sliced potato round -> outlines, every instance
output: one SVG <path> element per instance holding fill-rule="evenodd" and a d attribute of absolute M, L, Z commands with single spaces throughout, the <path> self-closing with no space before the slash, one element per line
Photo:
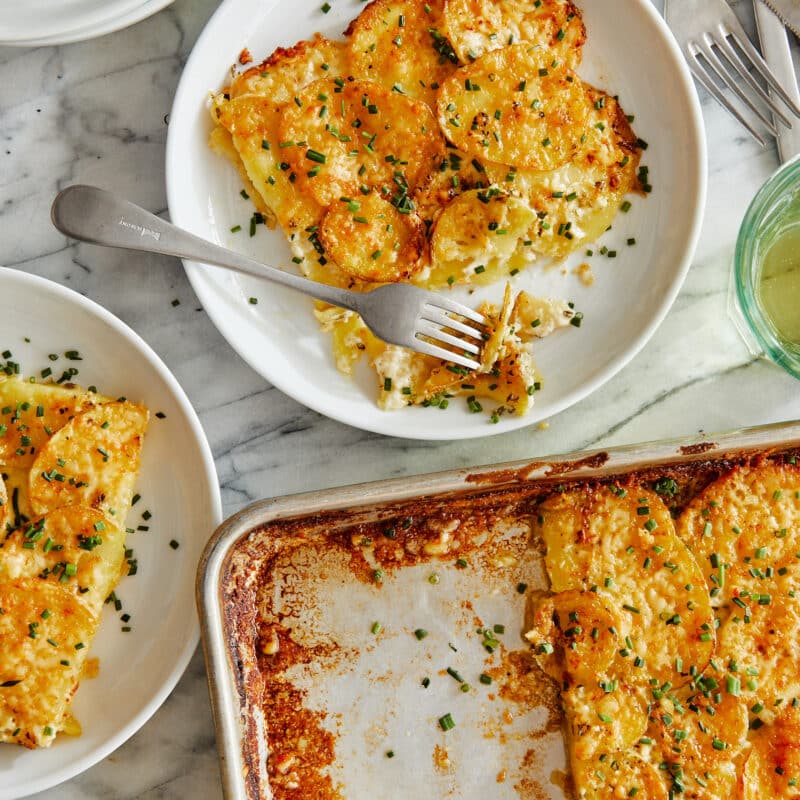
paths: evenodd
<path fill-rule="evenodd" d="M 800 674 L 797 666 L 800 661 L 800 603 L 784 594 L 771 591 L 768 585 L 755 592 L 739 597 L 742 605 L 732 605 L 728 616 L 718 632 L 718 655 L 725 661 L 733 659 L 745 671 L 741 681 L 741 694 L 752 702 L 761 697 L 768 700 L 761 716 L 763 720 L 770 720 L 779 708 L 772 704 L 780 697 L 784 702 L 800 694 Z"/>
<path fill-rule="evenodd" d="M 625 751 L 599 754 L 594 760 L 573 762 L 573 774 L 581 792 L 580 797 L 595 800 L 621 800 L 635 797 L 644 800 L 666 800 L 669 796 L 667 786 L 660 770 L 638 756 Z"/>
<path fill-rule="evenodd" d="M 369 81 L 350 80 L 346 81 L 317 81 L 299 91 L 294 101 L 285 108 L 281 120 L 279 145 L 285 161 L 302 189 L 326 206 L 344 196 L 357 195 L 361 186 L 381 188 L 399 208 L 410 209 L 411 202 L 408 196 L 421 178 L 429 172 L 444 144 L 433 116 L 427 105 Z"/>
<path fill-rule="evenodd" d="M 414 194 L 414 202 L 421 217 L 430 223 L 434 222 L 451 201 L 462 193 L 472 189 L 482 189 L 487 190 L 495 183 L 504 188 L 502 180 L 498 181 L 487 173 L 488 164 L 450 145 L 434 165 L 432 170 L 421 182 Z"/>
<path fill-rule="evenodd" d="M 361 281 L 386 283 L 407 280 L 424 266 L 422 257 L 425 249 L 425 226 L 415 213 L 402 213 L 391 203 L 374 192 L 366 196 L 359 195 L 353 198 L 342 197 L 328 208 L 320 226 L 319 237 L 326 252 L 339 266 L 341 270 Z"/>
<path fill-rule="evenodd" d="M 3 647 L 3 671 L 0 677 L 0 715 L 0 741 L 12 741 L 30 748 L 49 746 L 63 726 L 74 688 L 78 683 L 90 644 L 100 620 L 58 583 L 47 583 L 35 577 L 0 582 L 0 607 L 6 612 L 0 615 L 0 641 Z"/>
<path fill-rule="evenodd" d="M 800 489 L 800 466 L 767 462 L 754 466 L 738 466 L 711 484 L 688 504 L 678 521 L 678 534 L 693 552 L 701 568 L 709 589 L 716 588 L 714 605 L 729 605 L 734 594 L 746 589 L 758 594 L 768 593 L 782 582 L 779 578 L 796 579 L 800 565 L 795 555 L 800 549 L 800 503 L 795 495 Z"/>
<path fill-rule="evenodd" d="M 26 467 L 33 463 L 36 453 L 52 434 L 63 426 L 78 412 L 92 407 L 109 399 L 76 387 L 53 384 L 32 383 L 17 377 L 2 377 L 0 381 L 0 406 L 6 413 L 0 412 L 0 466 Z"/>
<path fill-rule="evenodd" d="M 746 745 L 748 733 L 748 708 L 745 699 L 726 690 L 724 673 L 720 675 L 712 671 L 704 677 L 723 683 L 720 691 L 681 690 L 677 697 L 669 691 L 669 697 L 661 695 L 651 706 L 649 737 L 657 740 L 663 759 L 680 766 L 686 776 L 702 775 L 703 771 L 715 769 L 722 777 L 736 772 L 729 768 Z"/>
<path fill-rule="evenodd" d="M 437 101 L 437 114 L 441 128 L 448 140 L 464 151 L 492 162 L 541 170 L 555 169 L 571 160 L 581 150 L 591 105 L 588 93 L 577 76 L 549 52 L 533 46 L 523 44 L 492 51 L 454 73 L 442 84 Z"/>
<path fill-rule="evenodd" d="M 793 798 L 800 797 L 800 707 L 788 704 L 772 725 L 759 728 L 753 736 L 742 779 L 742 800 L 762 800 L 762 798 Z"/>
<path fill-rule="evenodd" d="M 684 691 L 678 693 L 678 697 L 671 693 L 672 700 L 665 697 L 652 705 L 647 738 L 655 742 L 656 751 L 653 755 L 664 767 L 663 773 L 671 788 L 685 787 L 681 794 L 689 800 L 717 800 L 735 795 L 742 754 L 747 742 L 748 724 L 747 706 L 742 698 L 729 694 L 723 687 L 722 691 L 688 694 Z M 720 678 L 712 671 L 711 677 Z"/>
<path fill-rule="evenodd" d="M 101 511 L 83 506 L 68 506 L 50 512 L 39 519 L 25 524 L 7 536 L 2 552 L 3 576 L 8 579 L 37 578 L 55 582 L 74 594 L 81 604 L 88 607 L 94 614 L 99 614 L 105 600 L 119 579 L 125 552 L 123 529 L 111 523 Z M 74 571 L 74 575 L 64 572 L 68 564 Z"/>
<path fill-rule="evenodd" d="M 678 686 L 690 681 L 689 668 L 703 669 L 711 657 L 715 645 L 714 622 L 707 589 L 692 555 L 675 534 L 672 516 L 657 494 L 638 487 L 628 491 L 599 487 L 561 494 L 545 502 L 539 509 L 542 523 L 539 529 L 547 546 L 546 562 L 554 590 L 593 588 L 617 617 L 620 638 L 629 637 L 625 658 L 631 661 L 641 659 L 641 665 L 631 672 L 642 680 L 652 678 Z"/>
<path fill-rule="evenodd" d="M 594 683 L 590 685 L 576 685 L 561 693 L 569 729 L 568 744 L 571 750 L 570 759 L 573 766 L 606 753 L 625 750 L 635 744 L 645 732 L 648 722 L 646 701 L 641 689 L 628 687 L 621 682 L 610 692 Z"/>
<path fill-rule="evenodd" d="M 544 671 L 562 685 L 567 681 L 572 684 L 592 682 L 605 672 L 614 659 L 619 641 L 610 631 L 615 621 L 596 594 L 591 592 L 568 591 L 544 598 L 538 605 L 534 613 L 532 629 L 524 635 L 532 644 L 536 660 Z"/>
<path fill-rule="evenodd" d="M 318 224 L 323 211 L 319 204 L 311 196 L 298 192 L 290 177 L 289 169 L 284 168 L 283 153 L 279 146 L 279 127 L 283 105 L 275 102 L 271 96 L 257 97 L 243 96 L 217 107 L 217 122 L 231 134 L 233 144 L 250 181 L 289 237 L 303 235 L 306 228 Z"/>
<path fill-rule="evenodd" d="M 279 47 L 263 62 L 236 75 L 224 92 L 231 99 L 244 95 L 258 95 L 268 98 L 275 104 L 283 104 L 291 102 L 298 89 L 316 80 L 346 75 L 348 70 L 344 43 L 332 40 L 317 34 L 311 41 L 301 41 L 289 48 Z M 228 98 L 218 97 L 218 102 Z"/>
<path fill-rule="evenodd" d="M 390 89 L 396 86 L 408 95 L 435 107 L 436 92 L 442 82 L 458 68 L 458 59 L 443 34 L 444 21 L 442 15 L 444 0 L 373 0 L 350 25 L 345 33 L 350 37 L 348 48 L 350 72 L 354 77 L 375 81 Z"/>
<path fill-rule="evenodd" d="M 488 52 L 517 43 L 532 44 L 548 50 L 558 59 L 574 69 L 581 60 L 581 49 L 586 39 L 586 33 L 579 9 L 569 0 L 446 0 L 444 9 L 445 31 L 456 53 L 462 62 L 469 62 Z"/>
<path fill-rule="evenodd" d="M 536 213 L 536 219 L 528 234 L 531 252 L 562 260 L 577 248 L 597 240 L 612 223 L 627 193 L 635 189 L 640 153 L 637 139 L 623 110 L 615 99 L 592 87 L 584 86 L 592 103 L 581 150 L 568 164 L 548 172 L 521 169 L 510 174 L 505 167 L 489 166 L 486 173 L 498 182 L 505 179 L 506 190 L 523 198 Z"/>
<path fill-rule="evenodd" d="M 564 492 L 551 495 L 538 507 L 534 516 L 533 530 L 541 539 L 545 547 L 545 563 L 551 590 L 556 593 L 571 590 L 586 590 L 591 588 L 593 546 L 598 542 L 597 532 L 583 525 L 585 494 L 577 492 Z"/>
<path fill-rule="evenodd" d="M 316 80 L 344 75 L 347 71 L 343 43 L 316 36 L 313 40 L 300 42 L 291 48 L 279 48 L 263 63 L 236 76 L 228 87 L 213 98 L 211 112 L 217 126 L 211 134 L 211 146 L 233 161 L 240 168 L 247 193 L 270 227 L 277 221 L 283 229 L 303 273 L 313 280 L 339 286 L 348 286 L 348 277 L 340 273 L 332 261 L 320 263 L 319 247 L 314 233 L 324 210 L 308 193 L 300 192 L 280 147 L 279 128 L 282 110 L 302 87 Z"/>
<path fill-rule="evenodd" d="M 475 189 L 463 193 L 449 203 L 439 217 L 432 236 L 431 251 L 434 272 L 442 276 L 438 283 L 442 284 L 452 277 L 459 283 L 481 282 L 482 278 L 493 283 L 497 276 L 497 270 L 503 267 L 521 245 L 536 215 L 524 201 L 497 189 L 481 190 Z M 436 282 L 432 274 L 431 283 Z"/>
<path fill-rule="evenodd" d="M 554 170 L 527 169 L 492 163 L 451 147 L 433 172 L 422 181 L 414 196 L 418 214 L 433 224 L 460 195 L 475 189 L 487 191 L 499 190 L 523 201 L 536 215 L 523 240 L 523 245 L 507 262 L 505 272 L 514 269 L 519 270 L 536 261 L 540 255 L 561 260 L 576 249 L 598 239 L 612 223 L 626 195 L 635 188 L 640 154 L 639 143 L 622 108 L 614 98 L 595 88 L 584 84 L 591 106 L 580 151 L 566 164 Z M 497 277 L 498 268 L 489 268 L 476 281 Z M 442 278 L 436 270 L 433 276 L 440 283 Z"/>
<path fill-rule="evenodd" d="M 129 402 L 112 402 L 77 415 L 51 438 L 39 452 L 31 469 L 29 480 L 29 498 L 34 513 L 41 514 L 63 506 L 82 505 L 99 509 L 111 517 L 124 517 L 131 502 L 133 487 L 138 471 L 141 446 L 149 415 L 145 407 Z"/>

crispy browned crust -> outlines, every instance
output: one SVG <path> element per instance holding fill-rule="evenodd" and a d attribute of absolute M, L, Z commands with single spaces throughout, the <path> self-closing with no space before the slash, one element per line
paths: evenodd
<path fill-rule="evenodd" d="M 311 40 L 302 40 L 291 46 L 287 47 L 278 47 L 265 59 L 259 64 L 250 68 L 241 74 L 244 76 L 259 74 L 279 65 L 286 60 L 290 60 L 304 56 L 326 38 L 317 32 Z"/>

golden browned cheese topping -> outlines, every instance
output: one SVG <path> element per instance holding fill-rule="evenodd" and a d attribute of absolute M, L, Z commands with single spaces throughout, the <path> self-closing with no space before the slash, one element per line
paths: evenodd
<path fill-rule="evenodd" d="M 486 52 L 499 49 L 514 43 L 525 43 L 545 49 L 574 69 L 580 63 L 582 46 L 586 38 L 586 32 L 579 9 L 569 0 L 445 0 L 445 31 L 459 59 L 465 63 L 478 58 Z"/>
<path fill-rule="evenodd" d="M 211 147 L 233 161 L 257 210 L 250 223 L 252 236 L 259 222 L 280 226 L 287 235 L 296 267 L 313 280 L 364 292 L 378 284 L 410 281 L 427 288 L 497 284 L 536 263 L 561 261 L 578 248 L 596 240 L 610 227 L 627 194 L 648 182 L 647 172 L 637 172 L 643 144 L 632 131 L 629 119 L 611 94 L 587 84 L 577 74 L 587 33 L 578 6 L 564 0 L 372 0 L 350 24 L 341 43 L 319 36 L 273 52 L 266 60 L 239 73 L 213 98 Z M 318 306 L 316 313 L 324 331 L 332 335 L 335 364 L 348 375 L 364 353 L 375 371 L 378 405 L 386 410 L 419 404 L 444 409 L 456 394 L 464 397 L 469 411 L 487 411 L 495 423 L 503 413 L 525 414 L 543 383 L 533 364 L 531 339 L 508 334 L 501 358 L 447 388 L 446 396 L 431 390 L 430 373 L 447 365 L 376 340 L 353 314 Z M 539 305 L 551 303 L 545 316 L 580 327 L 581 313 L 561 314 L 565 300 L 537 297 Z M 537 340 L 563 326 L 548 324 L 535 335 Z"/>
<path fill-rule="evenodd" d="M 143 438 L 149 415 L 145 407 L 126 401 L 116 401 L 75 387 L 0 377 L 0 693 L 0 740 L 30 747 L 49 747 L 60 732 L 75 734 L 81 729 L 69 712 L 69 705 L 86 668 L 90 646 L 99 626 L 101 609 L 121 577 L 125 560 L 125 518 L 131 503 Z"/>
<path fill-rule="evenodd" d="M 289 104 L 283 113 L 279 131 L 284 158 L 296 175 L 298 186 L 326 206 L 346 194 L 356 195 L 364 184 L 384 197 L 393 197 L 401 191 L 414 189 L 444 147 L 434 119 L 427 105 L 368 81 L 348 80 L 342 87 L 334 80 L 323 80 L 307 85 L 296 94 L 297 102 Z M 398 172 L 404 177 L 400 189 L 395 178 Z"/>
<path fill-rule="evenodd" d="M 542 669 L 559 684 L 567 722 L 566 734 L 577 798 L 679 797 L 715 800 L 725 797 L 795 797 L 800 778 L 797 737 L 800 701 L 800 600 L 796 595 L 800 565 L 800 471 L 793 460 L 749 463 L 729 470 L 698 493 L 673 519 L 660 495 L 631 483 L 557 493 L 538 507 L 537 528 L 546 548 L 546 565 L 553 593 L 539 600 L 528 637 Z M 674 481 L 656 484 L 668 498 L 680 489 Z"/>
<path fill-rule="evenodd" d="M 548 51 L 524 43 L 492 51 L 454 73 L 442 86 L 437 99 L 437 113 L 441 129 L 452 143 L 469 154 L 497 163 L 538 170 L 553 170 L 572 160 L 579 152 L 591 106 L 589 96 L 575 74 Z"/>
<path fill-rule="evenodd" d="M 390 89 L 394 88 L 435 107 L 437 92 L 442 82 L 457 69 L 459 60 L 443 33 L 444 21 L 442 16 L 444 0 L 421 3 L 414 0 L 373 0 L 347 29 L 349 65 L 353 76 L 378 82 Z"/>

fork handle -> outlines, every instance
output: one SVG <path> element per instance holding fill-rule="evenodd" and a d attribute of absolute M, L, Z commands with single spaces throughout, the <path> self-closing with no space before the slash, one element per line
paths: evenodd
<path fill-rule="evenodd" d="M 315 282 L 264 264 L 210 242 L 159 218 L 131 202 L 103 189 L 86 185 L 75 185 L 62 190 L 55 198 L 51 211 L 52 222 L 59 231 L 73 238 L 94 244 L 169 255 L 233 270 L 253 277 L 278 283 L 334 305 L 355 311 L 359 310 L 359 293 Z"/>

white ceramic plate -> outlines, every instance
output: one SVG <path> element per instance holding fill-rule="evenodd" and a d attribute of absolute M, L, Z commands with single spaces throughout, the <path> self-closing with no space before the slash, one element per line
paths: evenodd
<path fill-rule="evenodd" d="M 72 707 L 84 731 L 80 737 L 59 736 L 48 750 L 30 751 L 13 745 L 0 745 L 0 800 L 10 800 L 46 789 L 68 779 L 101 760 L 136 732 L 161 705 L 182 675 L 197 644 L 199 631 L 194 602 L 194 577 L 201 551 L 221 518 L 220 494 L 212 456 L 198 419 L 182 389 L 163 363 L 137 334 L 104 309 L 71 290 L 22 272 L 0 268 L 0 353 L 9 349 L 26 374 L 35 375 L 49 365 L 56 372 L 65 360 L 49 362 L 48 354 L 78 349 L 84 360 L 68 364 L 80 369 L 75 381 L 112 396 L 126 396 L 146 404 L 153 414 L 146 438 L 137 490 L 141 497 L 128 516 L 128 527 L 148 524 L 150 531 L 129 534 L 128 543 L 138 561 L 138 574 L 123 578 L 116 593 L 123 602 L 123 613 L 107 606 L 91 654 L 100 658 L 99 677 L 81 682 Z M 129 612 L 132 631 L 124 634 L 119 616 Z M 149 510 L 153 517 L 143 524 L 142 513 Z M 169 546 L 172 538 L 180 543 L 176 551 Z M 163 420 L 154 416 L 160 411 L 167 415 Z"/>
<path fill-rule="evenodd" d="M 90 39 L 125 28 L 150 16 L 173 2 L 173 0 L 65 0 L 55 4 L 50 0 L 29 0 L 24 5 L 12 0 L 0 0 L 0 45 L 6 45 L 26 47 L 57 45 Z"/>
<path fill-rule="evenodd" d="M 452 401 L 447 410 L 414 407 L 387 413 L 375 407 L 376 377 L 365 367 L 353 380 L 336 372 L 329 338 L 318 330 L 309 299 L 286 290 L 195 264 L 186 264 L 192 284 L 213 321 L 239 354 L 271 383 L 309 407 L 352 426 L 391 435 L 425 439 L 460 439 L 505 432 L 553 415 L 595 391 L 635 355 L 665 316 L 683 281 L 698 236 L 705 202 L 706 166 L 704 131 L 697 97 L 685 63 L 666 26 L 648 0 L 605 0 L 583 3 L 588 39 L 580 72 L 583 77 L 619 96 L 627 113 L 635 115 L 634 129 L 650 144 L 641 162 L 649 167 L 654 190 L 646 200 L 633 197 L 631 213 L 621 214 L 602 242 L 619 254 L 615 259 L 592 257 L 595 285 L 586 288 L 571 270 L 587 258 L 582 250 L 568 262 L 568 270 L 531 268 L 514 278 L 514 285 L 539 295 L 570 298 L 585 315 L 581 329 L 569 328 L 540 343 L 534 353 L 545 383 L 532 412 L 523 418 L 506 416 L 493 426 L 484 415 L 469 414 L 462 398 Z M 257 59 L 319 31 L 336 38 L 363 6 L 358 0 L 336 0 L 329 15 L 321 12 L 319 0 L 227 0 L 212 17 L 191 54 L 178 88 L 170 120 L 167 154 L 167 186 L 171 220 L 199 235 L 250 254 L 275 265 L 292 265 L 282 233 L 259 226 L 257 237 L 247 238 L 251 204 L 239 196 L 241 185 L 235 168 L 207 148 L 211 123 L 207 108 L 209 92 L 222 86 L 243 46 Z M 502 285 L 476 291 L 468 300 L 476 305 L 482 297 L 501 298 Z M 468 299 L 465 291 L 453 290 L 455 299 Z M 239 235 L 229 232 L 236 223 L 243 226 Z M 258 305 L 248 304 L 248 297 L 258 297 Z"/>

